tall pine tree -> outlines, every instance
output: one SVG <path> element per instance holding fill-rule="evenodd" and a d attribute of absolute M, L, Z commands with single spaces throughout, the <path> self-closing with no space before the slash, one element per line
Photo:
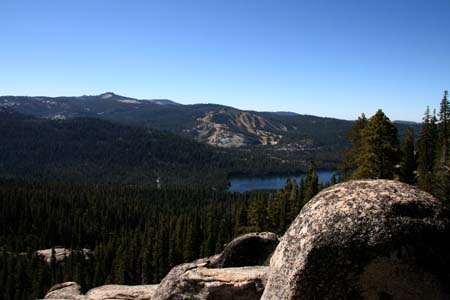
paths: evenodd
<path fill-rule="evenodd" d="M 346 149 L 343 155 L 343 161 L 340 167 L 341 178 L 345 180 L 351 178 L 352 174 L 358 168 L 357 162 L 357 158 L 358 154 L 361 150 L 362 132 L 366 126 L 368 121 L 365 115 L 363 113 L 355 122 L 352 127 L 347 137 L 349 141 L 350 145 L 348 149 Z"/>
<path fill-rule="evenodd" d="M 317 194 L 319 190 L 319 181 L 317 173 L 315 170 L 314 165 L 313 163 L 310 163 L 310 165 L 307 178 L 306 179 L 305 202 L 309 200 Z"/>
<path fill-rule="evenodd" d="M 423 122 L 417 143 L 418 155 L 418 186 L 422 189 L 428 192 L 433 192 L 433 169 L 435 160 L 436 152 L 437 130 L 436 124 L 436 120 L 435 116 L 431 116 L 430 111 L 428 106 L 423 117 Z"/>
<path fill-rule="evenodd" d="M 354 178 L 361 179 L 361 178 L 374 179 L 393 179 L 396 172 L 396 166 L 399 162 L 399 152 L 397 132 L 396 128 L 382 110 L 378 110 L 375 115 L 370 118 L 362 132 L 361 147 L 357 157 L 358 167 L 354 174 Z"/>
<path fill-rule="evenodd" d="M 400 167 L 400 180 L 406 183 L 411 184 L 415 184 L 415 174 L 417 166 L 415 150 L 414 131 L 412 127 L 408 128 L 406 139 L 403 146 L 402 153 L 402 159 Z"/>
<path fill-rule="evenodd" d="M 438 140 L 436 157 L 435 161 L 434 178 L 435 176 L 434 185 L 434 191 L 436 195 L 443 200 L 450 201 L 450 104 L 448 98 L 448 91 L 444 91 L 444 96 L 440 104 L 438 127 Z"/>

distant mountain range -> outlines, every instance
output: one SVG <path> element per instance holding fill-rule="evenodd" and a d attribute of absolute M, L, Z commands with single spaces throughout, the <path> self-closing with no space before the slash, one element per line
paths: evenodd
<path fill-rule="evenodd" d="M 166 99 L 148 100 L 141 100 L 122 96 L 109 92 L 95 96 L 65 97 L 28 97 L 6 96 L 0 97 L 0 106 L 11 108 L 18 112 L 46 119 L 69 119 L 81 117 L 92 117 L 115 121 L 127 124 L 137 125 L 170 131 L 193 138 L 198 141 L 221 147 L 240 147 L 252 145 L 279 145 L 299 147 L 306 147 L 315 141 L 315 134 L 311 130 L 317 132 L 325 128 L 334 136 L 344 137 L 352 122 L 340 120 L 295 114 L 290 112 L 263 112 L 245 111 L 221 105 L 211 104 L 182 105 Z M 295 141 L 295 145 L 291 145 Z"/>
<path fill-rule="evenodd" d="M 351 121 L 305 115 L 288 112 L 261 112 L 240 110 L 232 107 L 214 104 L 183 105 L 166 99 L 150 100 L 141 100 L 108 93 L 95 96 L 65 97 L 0 96 L 0 177 L 20 178 L 42 176 L 80 181 L 87 180 L 98 182 L 121 182 L 155 184 L 156 178 L 161 178 L 165 185 L 203 185 L 222 187 L 226 186 L 226 177 L 232 174 L 262 175 L 301 172 L 307 169 L 309 161 L 314 161 L 318 169 L 335 169 L 341 160 L 343 151 L 347 144 L 346 136 L 352 125 Z M 409 126 L 416 127 L 416 134 L 420 124 L 404 121 L 396 123 L 401 139 Z M 203 179 L 207 173 L 208 180 Z"/>
<path fill-rule="evenodd" d="M 65 97 L 42 97 L 4 96 L 0 97 L 0 106 L 8 107 L 18 112 L 42 118 L 58 120 L 82 117 L 92 117 L 151 128 L 166 130 L 189 137 L 201 142 L 220 147 L 242 147 L 260 145 L 268 145 L 283 149 L 307 149 L 311 150 L 324 145 L 329 146 L 333 144 L 345 144 L 345 136 L 351 126 L 351 121 L 297 114 L 292 112 L 266 112 L 246 111 L 231 107 L 214 104 L 204 104 L 184 105 L 165 99 L 141 100 L 118 95 L 111 92 L 93 96 Z M 405 126 L 418 126 L 414 123 L 402 121 L 398 123 L 401 130 Z"/>
<path fill-rule="evenodd" d="M 396 124 L 400 124 L 410 126 L 420 126 L 420 123 L 419 123 L 412 121 L 398 120 L 394 120 L 396 121 L 392 121 Z"/>

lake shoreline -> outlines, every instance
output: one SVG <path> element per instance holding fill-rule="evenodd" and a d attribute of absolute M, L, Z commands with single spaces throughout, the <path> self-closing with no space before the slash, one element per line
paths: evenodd
<path fill-rule="evenodd" d="M 306 176 L 308 174 L 301 172 L 293 174 L 286 174 L 262 175 L 258 176 L 248 175 L 235 175 L 227 177 L 228 183 L 228 187 L 227 191 L 232 192 L 246 192 L 258 190 L 276 190 L 284 187 L 287 180 L 289 179 L 293 179 L 299 182 L 301 178 Z M 334 175 L 338 172 L 335 170 L 318 170 L 317 173 L 319 177 L 319 183 L 326 183 L 330 181 L 333 175 Z"/>

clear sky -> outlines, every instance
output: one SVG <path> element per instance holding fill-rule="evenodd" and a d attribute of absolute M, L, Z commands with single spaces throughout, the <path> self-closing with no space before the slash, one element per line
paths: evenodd
<path fill-rule="evenodd" d="M 377 108 L 382 108 L 391 119 L 420 120 L 427 104 L 437 107 L 444 89 L 450 89 L 450 0 L 330 0 L 326 1 L 318 0 L 159 0 L 0 0 L 0 95 L 68 95 L 97 94 L 108 91 L 137 98 L 167 98 L 183 103 L 213 102 L 252 110 L 288 111 L 349 119 L 355 119 L 362 111 L 371 116 Z"/>

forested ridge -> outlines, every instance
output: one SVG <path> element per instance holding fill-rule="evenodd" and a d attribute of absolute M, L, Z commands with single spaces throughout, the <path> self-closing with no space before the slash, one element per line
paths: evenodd
<path fill-rule="evenodd" d="M 271 112 L 246 111 L 231 107 L 215 104 L 206 104 L 184 105 L 179 104 L 165 105 L 157 104 L 153 101 L 135 99 L 110 93 L 100 95 L 75 97 L 38 97 L 0 96 L 0 107 L 7 107 L 21 113 L 48 120 L 56 120 L 61 123 L 63 119 L 68 123 L 77 118 L 92 118 L 105 120 L 124 125 L 130 125 L 173 133 L 186 138 L 208 144 L 226 146 L 220 154 L 229 153 L 226 165 L 230 173 L 243 173 L 251 175 L 268 175 L 273 172 L 279 174 L 307 172 L 308 161 L 313 160 L 318 168 L 323 169 L 334 170 L 341 161 L 343 151 L 347 145 L 346 134 L 353 122 L 344 120 L 292 113 L 282 114 Z M 400 122 L 395 124 L 399 130 L 399 136 L 403 138 L 407 126 Z M 215 185 L 223 185 L 225 181 L 222 176 L 213 180 Z M 235 166 L 230 158 L 239 158 Z M 418 124 L 410 123 L 408 124 L 418 128 Z M 171 182 L 178 181 L 171 178 Z"/>
<path fill-rule="evenodd" d="M 161 187 L 188 187 L 227 189 L 227 177 L 232 174 L 259 175 L 297 173 L 307 172 L 308 162 L 314 155 L 308 152 L 292 160 L 289 153 L 277 153 L 278 157 L 274 156 L 274 151 L 263 147 L 236 149 L 224 149 L 203 144 L 181 136 L 165 131 L 121 124 L 93 118 L 78 118 L 67 120 L 47 120 L 21 114 L 11 110 L 0 108 L 0 177 L 7 178 L 47 181 L 66 181 L 85 184 L 116 184 L 157 186 L 157 179 Z M 335 153 L 333 157 L 320 155 L 316 157 L 320 159 L 316 164 L 318 168 L 332 169 L 340 162 Z"/>

